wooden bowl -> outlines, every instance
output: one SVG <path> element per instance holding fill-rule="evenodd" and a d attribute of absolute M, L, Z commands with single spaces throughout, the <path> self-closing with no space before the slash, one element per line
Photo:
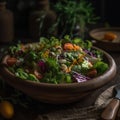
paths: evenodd
<path fill-rule="evenodd" d="M 119 52 L 120 50 L 120 28 L 118 27 L 112 27 L 108 28 L 98 28 L 94 29 L 89 32 L 90 37 L 95 41 L 94 43 L 94 47 L 95 46 L 107 51 Z M 105 36 L 106 33 L 112 33 L 117 36 L 114 40 L 105 40 L 104 36 Z"/>
<path fill-rule="evenodd" d="M 103 86 L 112 80 L 113 80 L 114 77 L 116 73 L 116 65 L 114 60 L 109 54 L 102 50 L 100 51 L 102 51 L 104 55 L 104 59 L 108 64 L 109 65 L 109 69 L 103 74 L 86 82 L 80 83 L 59 84 L 42 83 L 38 83 L 27 80 L 23 80 L 14 76 L 14 74 L 10 72 L 7 68 L 6 64 L 6 60 L 8 56 L 7 54 L 3 59 L 1 63 L 0 72 L 3 79 L 5 81 L 10 85 L 17 89 L 22 91 L 24 93 L 32 97 L 33 98 L 45 103 L 59 104 L 75 102 L 75 101 L 79 101 L 82 98 L 86 96 L 90 93 L 91 93 L 95 90 Z M 99 48 L 95 48 L 93 49 L 97 49 Z"/>

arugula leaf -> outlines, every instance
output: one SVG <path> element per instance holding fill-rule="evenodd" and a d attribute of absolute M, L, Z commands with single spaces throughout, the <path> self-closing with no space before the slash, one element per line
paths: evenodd
<path fill-rule="evenodd" d="M 15 73 L 16 76 L 22 79 L 27 79 L 28 78 L 28 74 L 25 72 L 24 71 L 22 68 L 18 68 Z"/>
<path fill-rule="evenodd" d="M 27 79 L 33 81 L 38 81 L 36 82 L 40 81 L 34 76 L 36 75 L 30 74 L 29 73 Z"/>
<path fill-rule="evenodd" d="M 24 80 L 38 81 L 40 81 L 34 76 L 36 75 L 26 73 L 22 68 L 18 68 L 15 73 L 16 76 Z"/>
<path fill-rule="evenodd" d="M 50 58 L 47 58 L 46 63 L 48 66 L 50 70 L 56 73 L 59 69 L 59 65 L 56 59 L 52 58 L 48 57 Z"/>
<path fill-rule="evenodd" d="M 91 50 L 91 48 L 93 45 L 91 41 L 87 40 L 83 41 L 83 39 L 79 38 L 74 38 L 72 42 L 75 44 L 79 45 L 83 48 L 89 50 Z"/>
<path fill-rule="evenodd" d="M 13 55 L 17 53 L 17 52 L 21 50 L 21 44 L 17 44 L 16 46 L 14 45 L 15 46 L 10 46 L 9 48 L 9 52 Z"/>

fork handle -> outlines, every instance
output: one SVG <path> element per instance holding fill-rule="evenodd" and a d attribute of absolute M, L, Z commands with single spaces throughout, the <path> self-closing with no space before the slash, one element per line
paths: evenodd
<path fill-rule="evenodd" d="M 119 108 L 116 116 L 116 120 L 120 120 L 120 106 Z"/>
<path fill-rule="evenodd" d="M 116 98 L 112 99 L 111 101 L 107 106 L 103 112 L 101 116 L 102 119 L 105 120 L 115 120 L 117 113 L 120 103 L 119 99 L 114 99 Z"/>

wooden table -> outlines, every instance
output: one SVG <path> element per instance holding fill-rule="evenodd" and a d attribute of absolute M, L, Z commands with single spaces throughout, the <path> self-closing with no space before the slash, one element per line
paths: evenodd
<path fill-rule="evenodd" d="M 15 110 L 15 114 L 13 118 L 11 119 L 14 120 L 37 120 L 38 116 L 47 113 L 54 111 L 69 109 L 76 109 L 81 107 L 85 107 L 93 105 L 98 96 L 106 89 L 111 86 L 120 82 L 120 52 L 108 52 L 114 59 L 117 65 L 117 73 L 114 79 L 110 82 L 101 88 L 95 91 L 90 95 L 83 99 L 78 102 L 70 104 L 64 105 L 54 105 L 42 103 L 38 102 L 39 101 L 32 100 L 28 106 L 28 108 L 21 107 L 19 103 L 15 105 L 14 104 Z M 8 91 L 14 88 L 11 88 L 8 84 L 7 87 L 6 91 Z M 2 49 L 3 48 L 7 46 L 6 45 L 0 45 Z M 1 116 L 0 120 L 4 120 Z M 44 120 L 49 120 L 45 118 L 44 118 Z M 41 120 L 43 120 L 42 118 Z"/>

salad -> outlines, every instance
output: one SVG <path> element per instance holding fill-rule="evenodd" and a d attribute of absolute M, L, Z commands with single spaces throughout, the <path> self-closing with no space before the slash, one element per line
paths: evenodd
<path fill-rule="evenodd" d="M 55 37 L 47 38 L 41 37 L 39 42 L 37 43 L 30 43 L 25 45 L 21 43 L 9 47 L 7 52 L 10 56 L 8 57 L 6 61 L 8 68 L 15 76 L 20 78 L 23 80 L 28 80 L 38 82 L 51 83 L 55 84 L 70 83 L 78 82 L 78 83 L 87 81 L 104 73 L 108 68 L 108 64 L 104 62 L 103 57 L 103 53 L 98 50 L 92 48 L 92 43 L 86 39 L 85 43 L 82 39 L 78 38 L 75 38 L 71 39 L 67 34 L 63 39 L 59 39 Z"/>

